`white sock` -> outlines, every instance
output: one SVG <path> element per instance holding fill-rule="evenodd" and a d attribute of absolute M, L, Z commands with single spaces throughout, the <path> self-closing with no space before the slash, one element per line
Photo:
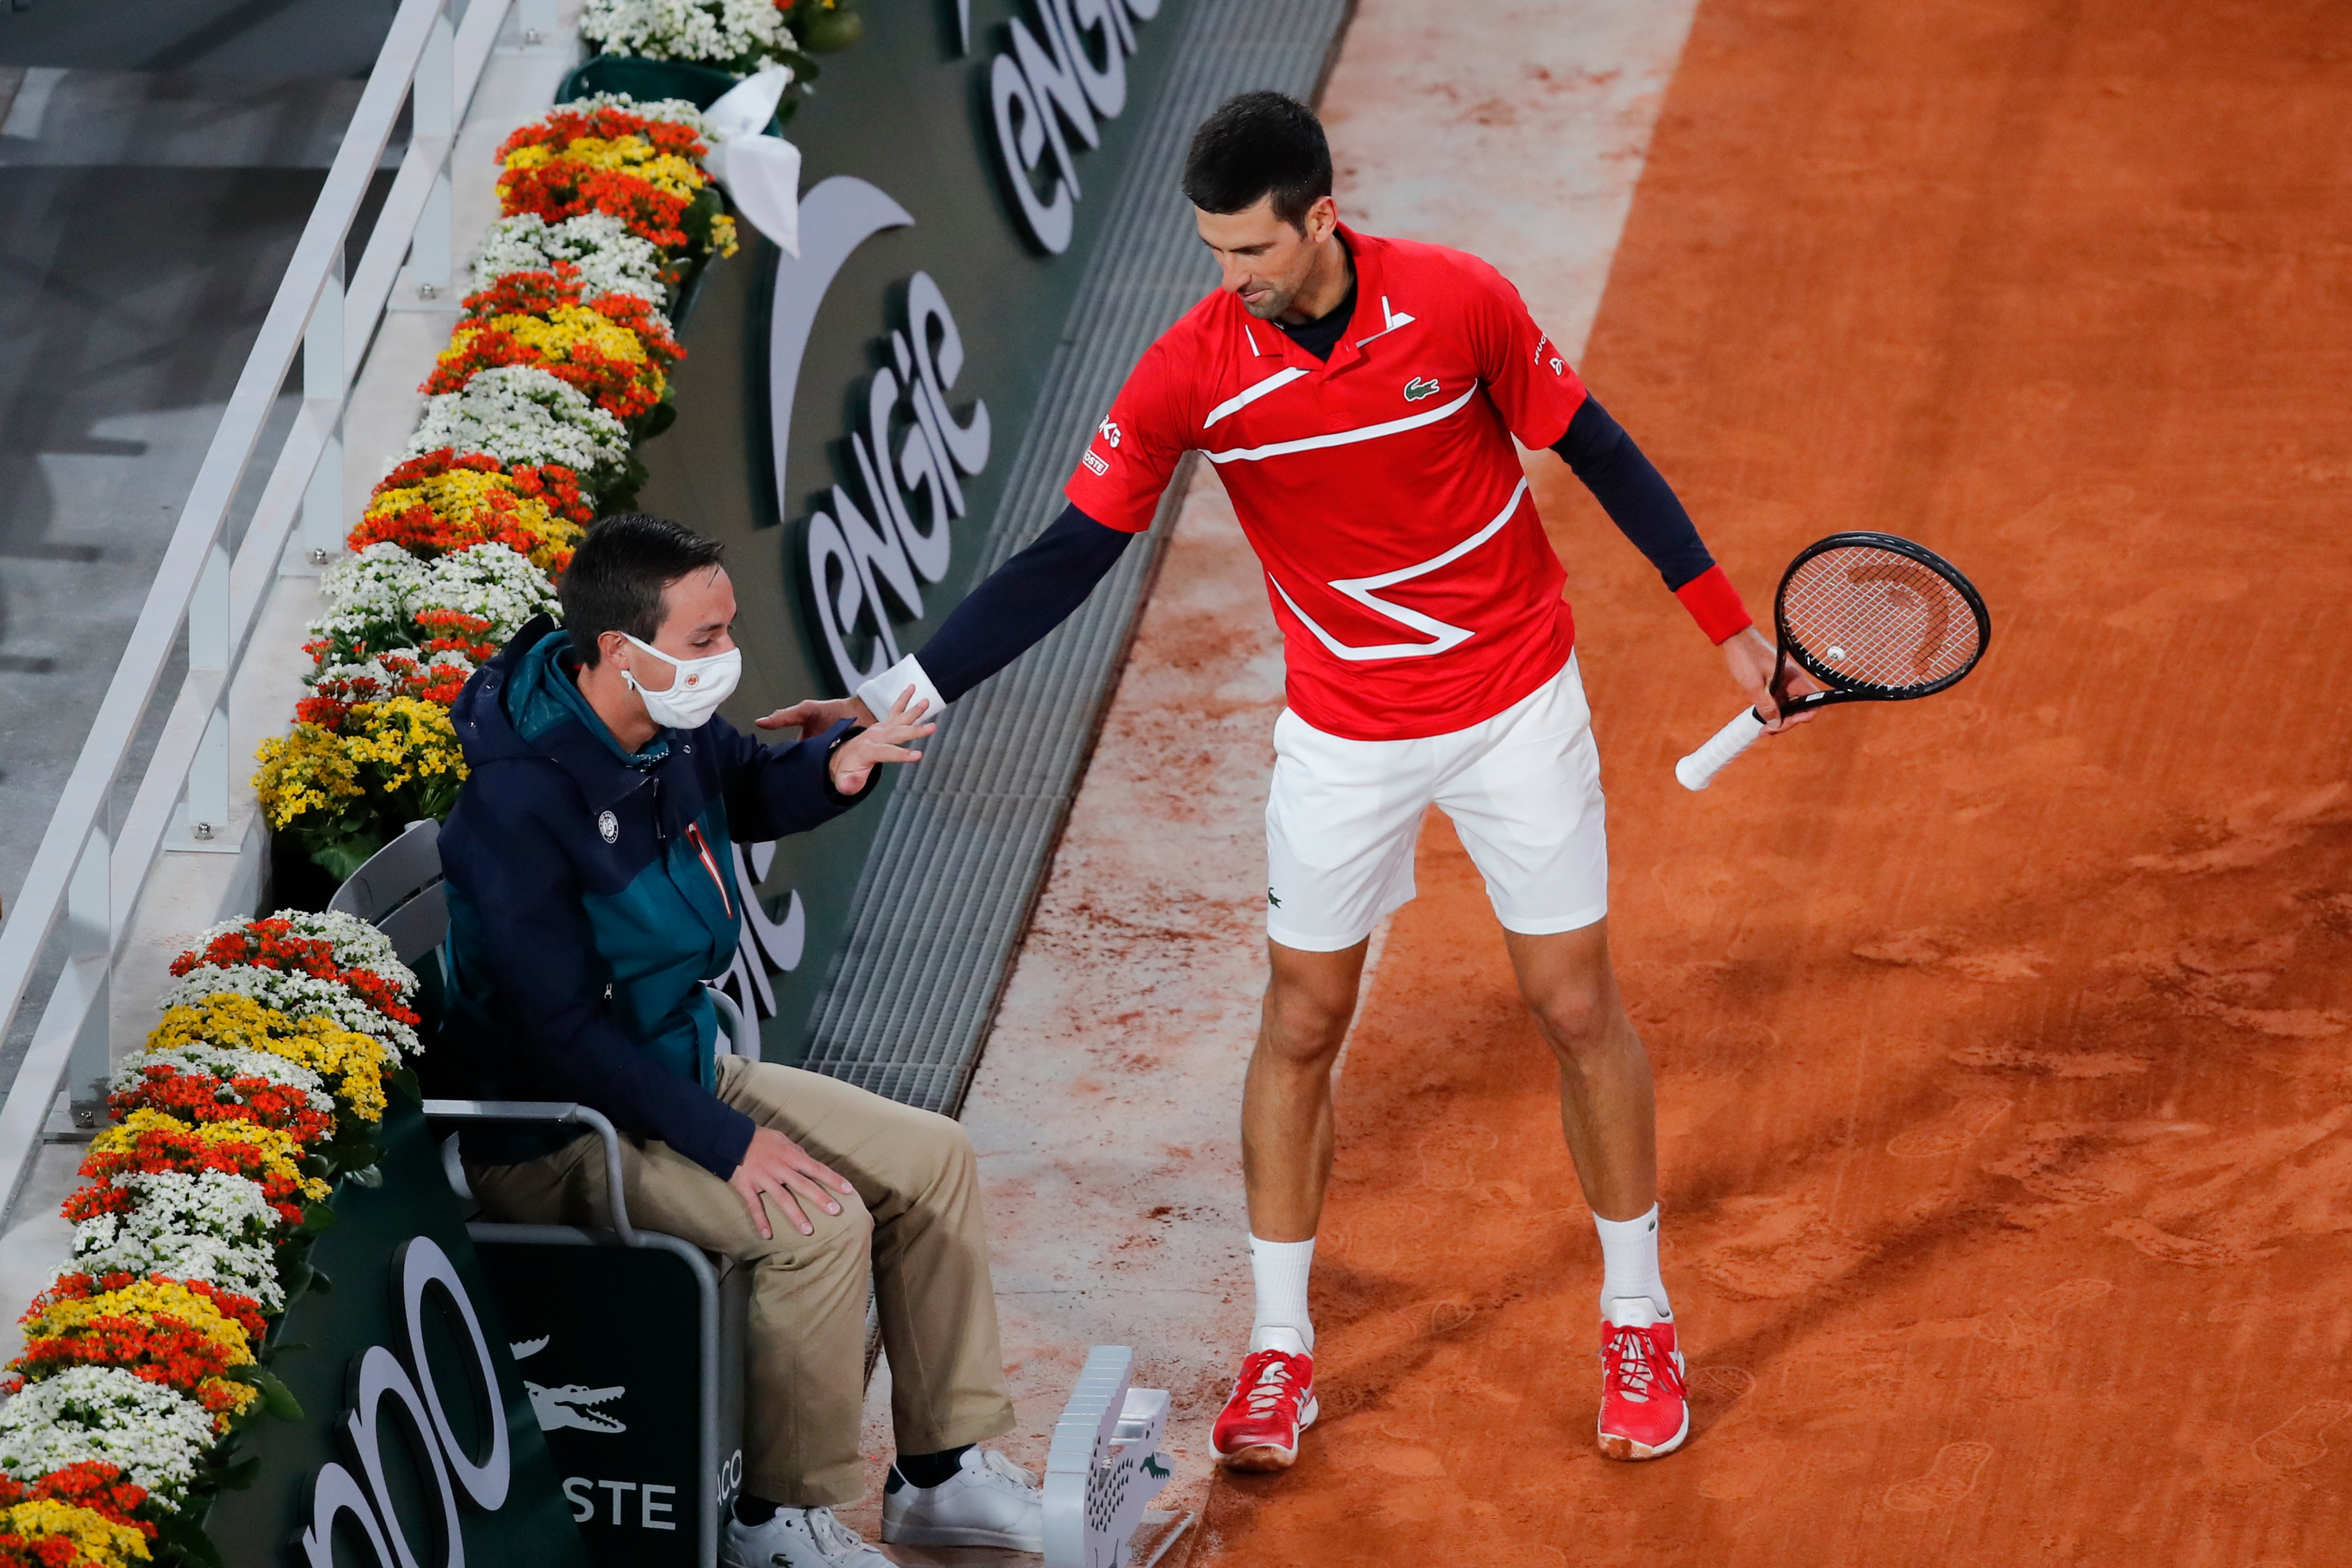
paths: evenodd
<path fill-rule="evenodd" d="M 1614 1310 L 1616 1302 L 1643 1302 L 1662 1321 L 1671 1320 L 1671 1309 L 1659 1270 L 1657 1234 L 1660 1210 L 1654 1205 L 1648 1213 L 1632 1221 L 1613 1221 L 1593 1215 L 1604 1258 L 1604 1281 L 1600 1299 L 1604 1315 L 1616 1323 L 1624 1316 Z"/>
<path fill-rule="evenodd" d="M 1249 1351 L 1278 1350 L 1290 1354 L 1306 1354 L 1312 1351 L 1314 1337 L 1308 1309 L 1307 1291 L 1315 1239 L 1287 1243 L 1267 1241 L 1250 1237 L 1250 1255 L 1256 1302 Z"/>

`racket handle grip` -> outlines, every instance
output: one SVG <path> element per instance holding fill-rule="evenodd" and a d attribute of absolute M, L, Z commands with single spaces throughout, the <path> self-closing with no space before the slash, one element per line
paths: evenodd
<path fill-rule="evenodd" d="M 1675 778 L 1689 791 L 1706 790 L 1716 773 L 1747 750 L 1765 732 L 1763 722 L 1750 708 L 1740 712 L 1701 746 L 1682 759 L 1675 766 Z"/>

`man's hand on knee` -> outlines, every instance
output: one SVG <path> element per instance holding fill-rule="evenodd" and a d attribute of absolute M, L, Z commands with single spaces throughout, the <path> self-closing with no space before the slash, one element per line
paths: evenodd
<path fill-rule="evenodd" d="M 805 1199 L 829 1215 L 839 1215 L 843 1207 L 834 1194 L 853 1194 L 852 1184 L 800 1147 L 793 1140 L 771 1127 L 756 1128 L 751 1144 L 728 1183 L 742 1200 L 756 1229 L 763 1239 L 773 1238 L 762 1198 L 772 1194 L 793 1226 L 805 1237 L 814 1232 L 800 1200 Z"/>

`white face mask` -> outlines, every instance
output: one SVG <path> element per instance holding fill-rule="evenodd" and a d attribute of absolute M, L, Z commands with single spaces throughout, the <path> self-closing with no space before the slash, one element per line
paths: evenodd
<path fill-rule="evenodd" d="M 738 685 L 742 662 L 740 647 L 698 659 L 679 660 L 624 632 L 625 639 L 635 647 L 672 666 L 675 677 L 669 689 L 656 691 L 641 686 L 630 670 L 622 670 L 625 683 L 641 697 L 648 718 L 657 724 L 678 730 L 696 730 L 705 724 Z"/>

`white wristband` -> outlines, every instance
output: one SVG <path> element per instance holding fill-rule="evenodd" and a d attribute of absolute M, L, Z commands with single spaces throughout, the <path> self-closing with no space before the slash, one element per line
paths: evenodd
<path fill-rule="evenodd" d="M 911 689 L 917 701 L 929 705 L 922 710 L 925 720 L 936 720 L 948 705 L 912 653 L 902 658 L 898 663 L 860 685 L 855 692 L 879 721 L 887 716 L 898 699 Z"/>

